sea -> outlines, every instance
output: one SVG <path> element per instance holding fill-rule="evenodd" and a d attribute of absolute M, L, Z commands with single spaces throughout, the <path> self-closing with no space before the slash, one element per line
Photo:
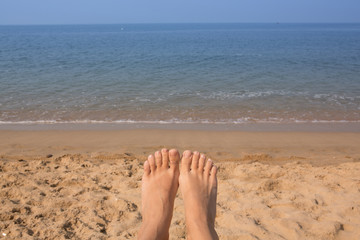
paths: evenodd
<path fill-rule="evenodd" d="M 332 24 L 246 23 L 190 24 L 124 24 L 102 25 L 46 25 L 0 26 L 0 124 L 104 123 L 201 124 L 287 123 L 360 123 L 360 24 Z"/>

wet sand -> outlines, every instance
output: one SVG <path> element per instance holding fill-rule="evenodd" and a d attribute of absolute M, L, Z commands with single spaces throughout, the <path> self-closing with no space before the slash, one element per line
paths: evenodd
<path fill-rule="evenodd" d="M 45 239 L 134 239 L 141 222 L 140 190 L 141 186 L 142 165 L 148 155 L 161 147 L 196 150 L 206 153 L 219 165 L 219 189 L 216 228 L 221 239 L 360 239 L 360 133 L 342 132 L 263 132 L 172 130 L 76 130 L 0 131 L 0 199 L 2 206 L 0 210 L 0 239 Z M 179 193 L 175 203 L 174 216 L 170 231 L 171 239 L 184 239 L 186 235 L 184 223 L 184 211 L 181 197 Z"/>

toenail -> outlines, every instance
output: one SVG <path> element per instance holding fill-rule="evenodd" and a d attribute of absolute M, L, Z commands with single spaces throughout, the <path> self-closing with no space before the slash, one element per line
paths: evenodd
<path fill-rule="evenodd" d="M 201 158 L 205 158 L 205 155 L 203 154 L 201 154 Z"/>
<path fill-rule="evenodd" d="M 184 153 L 184 156 L 189 157 L 191 156 L 191 152 L 188 150 L 187 149 Z"/>
<path fill-rule="evenodd" d="M 169 152 L 171 156 L 176 156 L 178 153 L 179 152 L 175 149 L 171 149 Z"/>

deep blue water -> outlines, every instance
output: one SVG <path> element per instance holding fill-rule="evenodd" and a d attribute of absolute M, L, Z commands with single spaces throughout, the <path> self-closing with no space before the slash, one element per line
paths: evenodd
<path fill-rule="evenodd" d="M 127 24 L 121 25 L 5 26 L 0 26 L 0 122 L 47 121 L 65 122 L 70 121 L 103 121 L 112 122 L 121 121 L 212 122 L 273 122 L 360 121 L 360 24 Z"/>

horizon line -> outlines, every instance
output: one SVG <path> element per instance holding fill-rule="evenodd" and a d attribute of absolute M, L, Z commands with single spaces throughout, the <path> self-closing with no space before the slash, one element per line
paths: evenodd
<path fill-rule="evenodd" d="M 113 23 L 28 23 L 30 24 L 25 23 L 21 23 L 1 24 L 0 22 L 0 26 L 49 26 L 70 25 L 120 25 L 124 24 L 133 25 L 140 24 L 144 25 L 149 24 L 154 24 L 152 25 L 161 24 L 360 24 L 360 22 L 287 22 L 276 21 L 272 22 L 135 22 Z"/>

